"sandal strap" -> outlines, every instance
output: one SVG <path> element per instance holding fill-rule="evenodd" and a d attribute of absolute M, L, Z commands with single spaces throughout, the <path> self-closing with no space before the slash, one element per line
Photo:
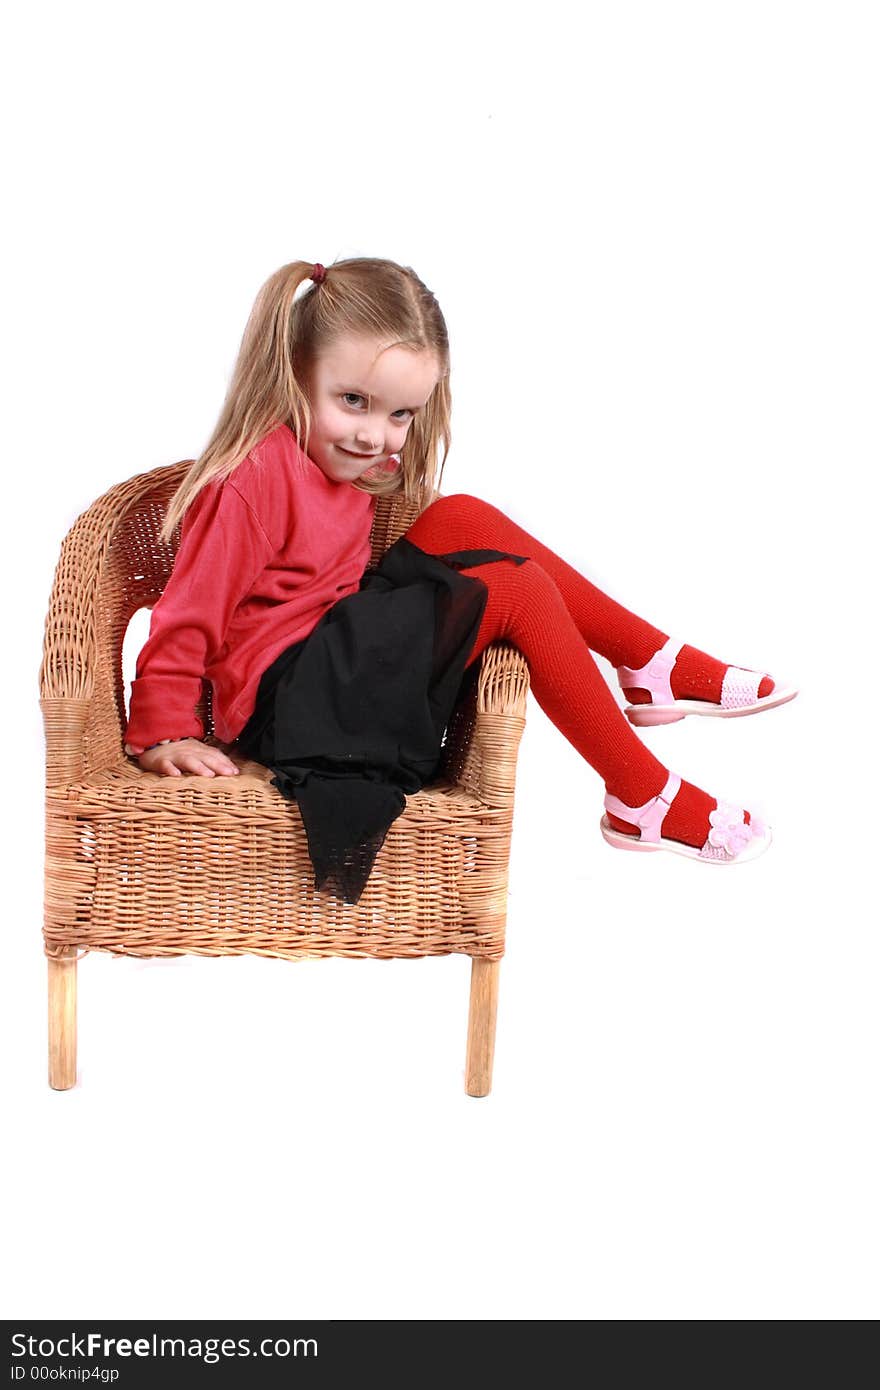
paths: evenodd
<path fill-rule="evenodd" d="M 641 806 L 631 807 L 609 793 L 605 794 L 605 807 L 608 812 L 622 820 L 639 827 L 641 840 L 653 843 L 659 842 L 662 823 L 681 785 L 681 777 L 674 773 L 670 773 L 666 784 L 660 793 Z"/>
<path fill-rule="evenodd" d="M 670 682 L 670 675 L 679 654 L 685 644 L 674 637 L 669 637 L 662 647 L 658 650 L 645 666 L 639 669 L 622 666 L 617 668 L 617 676 L 622 689 L 646 689 L 651 695 L 653 703 L 670 704 L 674 699 Z"/>
<path fill-rule="evenodd" d="M 761 682 L 764 677 L 763 673 L 731 666 L 725 673 L 723 681 L 720 702 L 721 708 L 728 709 L 741 708 L 755 703 L 758 699 L 758 692 Z"/>

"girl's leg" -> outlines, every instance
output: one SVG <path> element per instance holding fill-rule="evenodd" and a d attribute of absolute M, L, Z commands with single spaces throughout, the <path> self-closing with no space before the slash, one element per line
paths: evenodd
<path fill-rule="evenodd" d="M 645 747 L 625 718 L 586 645 L 553 579 L 531 558 L 520 566 L 505 560 L 462 570 L 486 584 L 488 592 L 486 608 L 468 664 L 472 665 L 491 641 L 508 639 L 528 661 L 531 687 L 539 704 L 559 730 L 601 776 L 608 791 L 631 807 L 640 806 L 662 791 L 670 773 Z M 663 836 L 702 848 L 710 831 L 709 814 L 718 804 L 711 796 L 684 780 L 663 823 Z M 615 828 L 635 833 L 635 827 L 609 816 Z"/>
<path fill-rule="evenodd" d="M 669 635 L 619 604 L 587 580 L 582 574 L 491 504 L 467 494 L 456 494 L 438 499 L 419 516 L 405 536 L 428 553 L 439 554 L 458 550 L 488 548 L 508 551 L 534 559 L 554 581 L 581 637 L 593 651 L 598 652 L 616 667 L 642 668 L 662 646 Z M 676 661 L 670 680 L 674 698 L 720 701 L 726 664 L 691 646 L 684 646 Z M 649 702 L 649 693 L 626 689 L 631 703 Z M 772 691 L 775 683 L 765 675 L 757 693 L 763 697 Z"/>

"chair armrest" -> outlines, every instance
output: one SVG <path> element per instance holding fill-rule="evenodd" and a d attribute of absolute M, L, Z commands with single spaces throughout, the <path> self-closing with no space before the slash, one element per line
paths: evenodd
<path fill-rule="evenodd" d="M 530 686 L 528 667 L 523 655 L 509 643 L 495 642 L 486 648 L 479 662 L 467 673 L 461 696 L 449 724 L 442 759 L 443 774 L 449 779 L 494 808 L 512 809 L 515 788 L 516 762 L 525 721 L 527 698 Z"/>
<path fill-rule="evenodd" d="M 46 787 L 62 787 L 124 759 L 122 744 L 125 718 L 121 656 L 126 627 L 134 611 L 155 604 L 171 571 L 176 545 L 159 542 L 158 534 L 168 502 L 193 460 L 187 460 L 143 473 L 113 487 L 80 515 L 63 540 L 46 617 L 39 687 L 46 739 Z"/>

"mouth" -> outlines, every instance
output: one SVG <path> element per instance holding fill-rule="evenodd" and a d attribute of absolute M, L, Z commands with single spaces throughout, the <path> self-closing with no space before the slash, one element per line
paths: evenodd
<path fill-rule="evenodd" d="M 350 457 L 364 460 L 377 459 L 382 456 L 378 454 L 371 455 L 358 454 L 345 449 L 341 446 L 337 446 L 341 452 Z"/>

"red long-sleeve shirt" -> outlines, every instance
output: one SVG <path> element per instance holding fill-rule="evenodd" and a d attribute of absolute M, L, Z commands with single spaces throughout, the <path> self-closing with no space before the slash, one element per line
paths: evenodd
<path fill-rule="evenodd" d="M 179 547 L 167 586 L 153 609 L 149 637 L 138 655 L 124 742 L 142 748 L 168 738 L 203 737 L 205 731 L 195 712 L 204 676 L 212 682 L 214 731 L 222 742 L 232 742 L 253 713 L 260 676 L 286 647 L 306 637 L 333 603 L 356 591 L 370 557 L 370 535 L 377 498 L 344 483 L 334 482 L 304 453 L 291 430 L 282 424 L 257 444 L 227 479 L 204 486 L 183 517 Z"/>

